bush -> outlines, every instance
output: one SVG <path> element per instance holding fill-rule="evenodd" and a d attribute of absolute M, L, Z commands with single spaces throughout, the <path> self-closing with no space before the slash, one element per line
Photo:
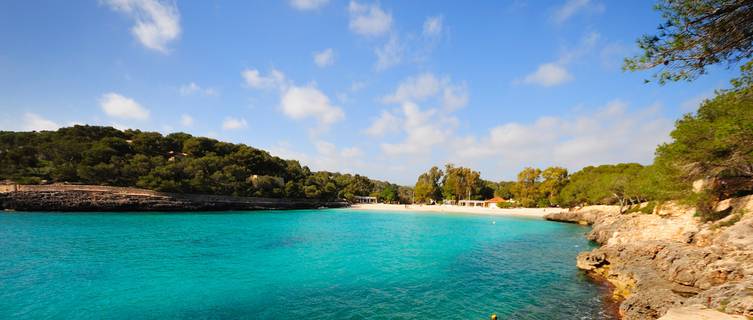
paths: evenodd
<path fill-rule="evenodd" d="M 503 202 L 498 202 L 497 205 L 498 208 L 506 209 L 509 208 L 513 208 L 514 206 L 514 204 L 510 202 L 505 201 Z"/>

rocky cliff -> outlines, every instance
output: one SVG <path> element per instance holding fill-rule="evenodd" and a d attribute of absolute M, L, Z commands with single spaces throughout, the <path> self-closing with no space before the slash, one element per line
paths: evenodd
<path fill-rule="evenodd" d="M 586 237 L 600 244 L 599 248 L 577 255 L 577 267 L 602 276 L 615 285 L 615 295 L 625 298 L 620 307 L 620 312 L 625 319 L 740 319 L 753 316 L 753 196 L 722 201 L 716 206 L 717 211 L 729 210 L 732 214 L 716 222 L 702 222 L 695 215 L 695 209 L 670 203 L 657 207 L 652 214 L 620 214 L 617 207 L 607 206 L 586 207 L 575 211 L 552 214 L 545 218 L 549 220 L 590 224 L 594 227 Z"/>
<path fill-rule="evenodd" d="M 261 210 L 284 209 L 307 209 L 324 207 L 335 208 L 348 206 L 348 202 L 338 201 L 325 201 L 306 199 L 280 199 L 222 196 L 161 193 L 143 189 L 91 186 L 54 185 L 52 186 L 18 186 L 12 191 L 0 192 L 0 209 L 22 211 L 195 211 L 228 210 Z"/>

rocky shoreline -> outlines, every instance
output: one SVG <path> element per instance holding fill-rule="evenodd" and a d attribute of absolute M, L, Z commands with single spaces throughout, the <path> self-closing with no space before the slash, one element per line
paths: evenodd
<path fill-rule="evenodd" d="M 731 210 L 732 214 L 716 222 L 702 222 L 696 217 L 694 208 L 668 203 L 657 207 L 652 214 L 633 213 L 621 215 L 617 206 L 591 206 L 572 211 L 551 214 L 546 216 L 547 220 L 593 225 L 587 237 L 599 244 L 599 248 L 577 255 L 577 267 L 600 276 L 615 285 L 614 296 L 624 299 L 620 305 L 620 314 L 626 319 L 745 319 L 753 317 L 753 196 L 724 200 L 716 206 L 716 211 Z"/>
<path fill-rule="evenodd" d="M 236 210 L 280 210 L 295 209 L 338 208 L 350 206 L 346 201 L 324 201 L 308 199 L 285 199 L 242 197 L 184 194 L 164 193 L 141 189 L 95 186 L 56 185 L 48 186 L 18 186 L 13 190 L 6 190 L 0 193 L 0 209 L 19 211 L 213 211 Z"/>

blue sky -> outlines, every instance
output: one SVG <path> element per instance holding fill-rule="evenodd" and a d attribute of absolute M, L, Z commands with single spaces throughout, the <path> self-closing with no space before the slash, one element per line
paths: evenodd
<path fill-rule="evenodd" d="M 524 166 L 562 165 L 573 171 L 587 165 L 633 161 L 650 164 L 656 144 L 667 140 L 675 119 L 696 109 L 698 102 L 724 86 L 736 72 L 719 68 L 691 83 L 643 84 L 652 73 L 622 73 L 621 59 L 636 53 L 635 38 L 653 31 L 661 20 L 651 1 L 562 0 L 558 1 L 357 1 L 335 0 L 242 1 L 103 0 L 99 1 L 4 1 L 0 7 L 0 130 L 43 130 L 77 123 L 169 132 L 181 131 L 266 149 L 276 155 L 300 160 L 314 169 L 360 173 L 404 184 L 414 184 L 417 175 L 434 165 L 450 163 L 475 167 L 489 180 L 512 179 Z"/>

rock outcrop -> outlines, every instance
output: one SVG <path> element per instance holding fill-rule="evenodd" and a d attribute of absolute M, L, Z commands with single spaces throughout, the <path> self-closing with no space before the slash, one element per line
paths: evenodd
<path fill-rule="evenodd" d="M 692 314 L 692 310 L 703 307 L 705 311 L 696 318 L 683 316 L 683 319 L 727 319 L 723 317 L 700 317 L 707 315 L 740 315 L 753 318 L 753 196 L 722 201 L 715 210 L 731 210 L 732 214 L 720 221 L 703 223 L 695 216 L 695 209 L 674 204 L 666 204 L 655 209 L 653 214 L 620 214 L 616 207 L 586 207 L 579 210 L 547 216 L 548 220 L 590 224 L 594 226 L 587 237 L 602 246 L 589 252 L 583 252 L 575 259 L 578 268 L 600 275 L 615 285 L 615 294 L 624 298 L 619 310 L 625 319 L 656 319 L 663 316 L 678 320 L 677 315 Z"/>
<path fill-rule="evenodd" d="M 282 199 L 182 194 L 164 193 L 141 189 L 93 186 L 54 185 L 46 186 L 23 187 L 11 192 L 0 192 L 0 209 L 22 211 L 189 211 L 252 210 L 307 209 L 325 207 L 331 208 L 346 207 L 349 203 L 342 201 L 325 201 L 306 199 Z"/>

